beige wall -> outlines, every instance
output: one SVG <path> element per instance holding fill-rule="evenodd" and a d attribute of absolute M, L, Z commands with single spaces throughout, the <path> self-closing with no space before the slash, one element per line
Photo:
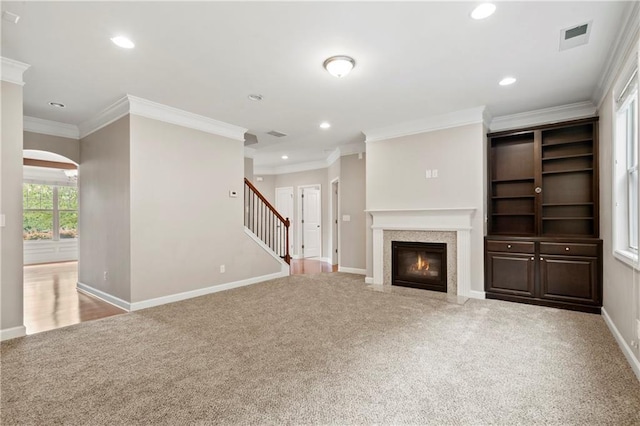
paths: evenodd
<path fill-rule="evenodd" d="M 254 183 L 254 175 L 253 170 L 254 166 L 253 165 L 254 161 L 252 158 L 246 157 L 244 159 L 244 177 L 248 179 L 250 182 Z"/>
<path fill-rule="evenodd" d="M 129 115 L 118 120 L 82 139 L 80 144 L 79 187 L 79 232 L 80 238 L 78 276 L 79 282 L 128 302 L 131 302 L 130 275 L 130 142 L 129 134 L 130 124 Z M 104 271 L 108 272 L 108 278 L 104 279 Z"/>
<path fill-rule="evenodd" d="M 254 175 L 254 181 L 251 181 L 258 190 L 275 208 L 275 185 L 276 175 Z M 257 180 L 258 177 L 262 177 L 262 181 Z"/>
<path fill-rule="evenodd" d="M 40 150 L 55 153 L 63 156 L 71 160 L 77 164 L 80 162 L 80 144 L 79 140 L 75 139 L 24 131 L 23 149 Z"/>
<path fill-rule="evenodd" d="M 22 194 L 23 112 L 23 86 L 1 81 L 1 122 L 0 169 L 1 176 L 0 189 L 0 212 L 5 215 L 5 227 L 0 228 L 0 244 L 1 248 L 0 263 L 0 329 L 5 330 L 17 327 L 23 327 L 23 287 Z"/>
<path fill-rule="evenodd" d="M 340 267 L 366 269 L 366 216 L 365 212 L 366 198 L 365 166 L 366 158 L 359 159 L 357 154 L 341 157 L 339 193 L 340 201 L 340 236 L 341 248 L 339 253 Z M 346 222 L 342 220 L 344 215 L 350 215 L 350 221 Z"/>
<path fill-rule="evenodd" d="M 417 209 L 440 208 L 473 208 L 477 209 L 472 221 L 471 250 L 471 265 L 472 275 L 471 290 L 484 291 L 483 241 L 484 233 L 484 217 L 483 182 L 484 143 L 483 124 L 469 125 L 370 143 L 367 144 L 366 181 L 367 209 Z M 438 169 L 439 178 L 435 179 L 425 179 L 426 169 Z M 367 260 L 367 275 L 372 276 L 372 260 L 370 256 Z M 370 235 L 366 238 L 370 241 Z"/>
<path fill-rule="evenodd" d="M 599 110 L 600 182 L 600 230 L 603 241 L 603 301 L 604 309 L 611 319 L 622 336 L 633 352 L 637 360 L 640 360 L 640 351 L 636 348 L 631 347 L 631 342 L 639 340 L 636 334 L 636 319 L 640 318 L 640 272 L 636 271 L 630 266 L 616 259 L 613 255 L 613 235 L 612 222 L 613 218 L 612 197 L 613 149 L 614 98 L 610 89 Z M 618 83 L 614 83 L 615 88 Z"/>
<path fill-rule="evenodd" d="M 131 275 L 132 301 L 136 302 L 279 272 L 282 265 L 245 234 L 243 220 L 243 190 L 244 158 L 242 142 L 179 126 L 133 115 L 131 119 Z M 229 197 L 230 189 L 241 194 L 236 198 Z M 226 273 L 220 273 L 220 265 L 225 265 Z"/>
<path fill-rule="evenodd" d="M 298 231 L 300 227 L 298 189 L 300 186 L 317 184 L 321 185 L 322 221 L 322 257 L 330 258 L 329 247 L 330 222 L 329 211 L 329 196 L 330 192 L 327 175 L 327 168 L 300 172 L 275 175 L 274 184 L 274 188 L 285 187 L 294 187 L 294 206 L 293 231 L 294 251 L 293 255 L 299 255 L 301 252 L 300 236 Z"/>

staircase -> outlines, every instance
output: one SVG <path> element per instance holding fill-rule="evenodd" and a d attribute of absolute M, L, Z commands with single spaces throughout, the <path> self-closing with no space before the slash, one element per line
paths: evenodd
<path fill-rule="evenodd" d="M 244 223 L 246 227 L 277 255 L 281 258 L 288 264 L 290 264 L 289 240 L 289 232 L 290 222 L 288 218 L 283 218 L 277 211 L 255 187 L 249 180 L 245 178 L 244 195 L 245 214 Z"/>

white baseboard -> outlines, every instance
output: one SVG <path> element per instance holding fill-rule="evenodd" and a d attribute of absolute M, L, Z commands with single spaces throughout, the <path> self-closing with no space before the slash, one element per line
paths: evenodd
<path fill-rule="evenodd" d="M 24 326 L 20 326 L 16 327 L 5 329 L 0 330 L 0 341 L 4 341 L 20 337 L 26 336 L 26 327 Z"/>
<path fill-rule="evenodd" d="M 633 352 L 624 339 L 624 338 L 619 331 L 606 311 L 604 307 L 601 310 L 602 316 L 606 324 L 610 330 L 616 340 L 624 355 L 638 379 L 640 382 L 640 362 L 635 356 Z"/>
<path fill-rule="evenodd" d="M 127 311 L 131 311 L 131 304 L 128 302 L 112 295 L 80 282 L 77 282 L 77 289 L 80 291 L 88 294 Z"/>
<path fill-rule="evenodd" d="M 338 272 L 342 272 L 355 274 L 364 275 L 366 276 L 366 269 L 364 269 L 345 267 L 339 266 L 338 268 Z"/>
<path fill-rule="evenodd" d="M 303 258 L 299 255 L 297 254 L 293 254 L 292 253 L 291 258 L 297 260 Z"/>
<path fill-rule="evenodd" d="M 365 283 L 368 284 L 373 284 L 374 280 L 373 282 L 373 277 L 365 277 Z"/>
<path fill-rule="evenodd" d="M 468 297 L 476 299 L 486 299 L 486 295 L 484 291 L 469 290 L 469 295 Z"/>
<path fill-rule="evenodd" d="M 218 292 L 231 289 L 250 285 L 278 278 L 289 276 L 288 266 L 286 270 L 279 272 L 238 281 L 216 285 L 204 288 L 146 300 L 138 302 L 134 302 L 130 304 L 130 310 L 134 311 L 162 305 Z"/>
<path fill-rule="evenodd" d="M 332 264 L 332 259 L 327 257 L 322 257 L 317 259 L 319 260 L 326 263 Z"/>

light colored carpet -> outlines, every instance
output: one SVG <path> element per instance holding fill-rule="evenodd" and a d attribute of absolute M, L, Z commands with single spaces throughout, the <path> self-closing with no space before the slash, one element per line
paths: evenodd
<path fill-rule="evenodd" d="M 1 425 L 24 424 L 290 424 L 600 424 L 623 425 L 640 424 L 640 386 L 600 316 L 504 302 L 470 300 L 464 306 L 427 298 L 366 290 L 360 276 L 337 273 L 306 276 L 294 276 L 9 341 L 1 345 Z"/>

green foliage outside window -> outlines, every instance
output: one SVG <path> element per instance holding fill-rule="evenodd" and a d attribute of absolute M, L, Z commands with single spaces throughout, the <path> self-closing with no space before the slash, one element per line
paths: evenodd
<path fill-rule="evenodd" d="M 32 184 L 24 183 L 23 188 L 23 205 L 24 209 L 23 230 L 23 240 L 51 240 L 77 238 L 78 220 L 78 192 L 76 187 L 55 186 L 40 184 Z M 55 233 L 55 221 L 58 221 L 58 229 Z M 58 202 L 54 205 L 56 197 Z"/>

